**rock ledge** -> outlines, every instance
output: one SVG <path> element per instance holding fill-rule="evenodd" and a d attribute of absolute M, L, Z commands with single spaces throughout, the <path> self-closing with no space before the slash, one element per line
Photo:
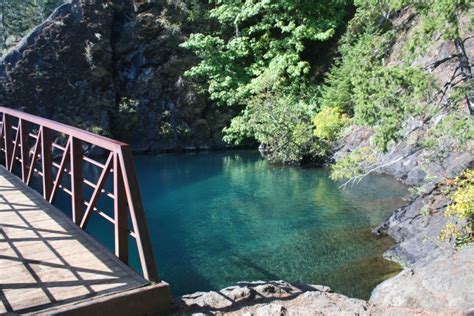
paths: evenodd
<path fill-rule="evenodd" d="M 268 282 L 261 281 L 249 282 L 240 282 L 235 286 L 228 287 L 217 292 L 199 292 L 180 297 L 177 301 L 174 313 L 178 315 L 187 314 L 216 315 L 321 315 L 368 315 L 369 304 L 365 301 L 346 297 L 332 292 L 329 287 L 317 285 L 295 285 L 281 280 Z"/>

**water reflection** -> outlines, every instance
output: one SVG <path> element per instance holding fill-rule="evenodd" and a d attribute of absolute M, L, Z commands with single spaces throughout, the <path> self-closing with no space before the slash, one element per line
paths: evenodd
<path fill-rule="evenodd" d="M 380 254 L 391 245 L 389 240 L 374 238 L 370 233 L 370 229 L 381 222 L 392 210 L 402 204 L 400 197 L 406 194 L 406 189 L 387 177 L 370 177 L 358 185 L 342 190 L 340 184 L 329 179 L 327 169 L 303 169 L 273 166 L 261 158 L 257 152 L 232 152 L 228 153 L 214 153 L 149 156 L 136 157 L 137 170 L 158 265 L 162 278 L 171 283 L 172 290 L 176 295 L 198 291 L 214 290 L 245 280 L 259 280 L 284 279 L 289 281 L 328 285 L 346 294 L 366 299 L 374 285 L 382 279 L 397 271 L 397 267 L 383 260 Z"/>

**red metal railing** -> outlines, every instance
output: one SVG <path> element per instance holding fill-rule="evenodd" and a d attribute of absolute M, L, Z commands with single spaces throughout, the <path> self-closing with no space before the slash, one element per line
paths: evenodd
<path fill-rule="evenodd" d="M 131 151 L 127 144 L 101 136 L 67 125 L 5 107 L 0 107 L 0 150 L 4 152 L 5 168 L 12 173 L 15 166 L 20 167 L 21 179 L 28 185 L 32 183 L 33 174 L 37 174 L 41 178 L 43 198 L 52 204 L 59 188 L 71 196 L 72 220 L 84 230 L 93 214 L 98 214 L 114 225 L 115 255 L 124 262 L 128 263 L 129 252 L 128 247 L 128 236 L 135 238 L 143 274 L 146 279 L 152 281 L 159 281 L 146 222 Z M 104 164 L 83 154 L 85 145 L 102 149 L 106 154 L 107 159 Z M 97 209 L 97 201 L 102 194 L 113 200 L 113 216 L 108 215 L 107 212 Z M 97 182 L 87 180 L 83 174 L 83 166 L 86 162 L 101 170 Z M 89 200 L 85 202 L 84 185 L 89 186 L 93 190 Z M 113 176 L 113 193 L 105 189 L 107 179 Z M 66 173 L 70 178 L 70 190 L 62 181 Z M 129 213 L 133 229 L 129 230 L 128 224 Z"/>

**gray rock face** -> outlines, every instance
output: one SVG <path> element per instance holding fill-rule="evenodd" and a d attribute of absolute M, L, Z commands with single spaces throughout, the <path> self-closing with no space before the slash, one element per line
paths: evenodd
<path fill-rule="evenodd" d="M 275 281 L 269 282 L 257 281 L 255 282 L 241 282 L 234 286 L 226 288 L 218 292 L 200 292 L 183 296 L 178 299 L 175 313 L 179 315 L 183 314 L 208 315 L 321 315 L 369 315 L 367 301 L 349 298 L 332 292 L 328 287 L 315 285 L 306 285 L 298 286 L 282 281 Z"/>
<path fill-rule="evenodd" d="M 464 314 L 474 310 L 474 279 L 474 245 L 457 253 L 453 241 L 446 242 L 439 239 L 440 233 L 448 221 L 445 210 L 451 199 L 443 192 L 441 181 L 447 178 L 453 178 L 460 174 L 463 170 L 474 166 L 474 144 L 472 140 L 463 146 L 457 146 L 452 139 L 447 138 L 437 139 L 437 145 L 429 147 L 423 144 L 429 137 L 429 132 L 454 111 L 447 100 L 441 99 L 439 103 L 448 102 L 446 106 L 434 116 L 423 121 L 418 118 L 410 117 L 403 124 L 401 132 L 404 137 L 387 152 L 376 156 L 380 167 L 375 171 L 391 175 L 408 185 L 417 187 L 408 204 L 397 210 L 382 224 L 374 230 L 374 234 L 388 234 L 398 243 L 384 254 L 386 258 L 399 262 L 407 268 L 403 272 L 379 285 L 373 292 L 370 302 L 374 307 L 371 312 L 378 313 L 397 312 L 410 314 L 419 309 L 425 313 L 456 314 Z M 334 156 L 336 161 L 353 151 L 369 145 L 374 131 L 369 127 L 352 126 L 351 131 L 341 140 Z M 436 41 L 423 56 L 414 61 L 414 65 L 427 68 L 434 63 L 456 53 L 456 48 L 452 42 Z M 432 73 L 440 87 L 444 86 L 459 65 L 459 61 L 453 59 L 439 65 Z M 390 65 L 397 65 L 401 59 L 403 38 L 408 34 L 401 34 L 386 62 Z M 471 31 L 464 29 L 466 51 L 470 59 L 474 60 L 474 42 Z M 402 24 L 412 17 L 409 9 L 394 22 Z M 425 104 L 428 112 L 432 104 Z"/>
<path fill-rule="evenodd" d="M 385 256 L 390 259 L 401 263 L 406 266 L 410 266 L 419 260 L 429 257 L 433 257 L 453 251 L 453 245 L 439 240 L 439 235 L 448 220 L 444 214 L 445 207 L 451 201 L 437 188 L 432 191 L 416 198 L 407 205 L 395 211 L 390 218 L 373 231 L 376 235 L 387 234 L 394 238 L 397 244 L 386 252 Z"/>
<path fill-rule="evenodd" d="M 373 231 L 377 234 L 385 233 L 391 235 L 398 243 L 384 254 L 386 258 L 403 263 L 407 267 L 403 272 L 396 276 L 383 282 L 375 288 L 369 302 L 374 305 L 385 308 L 418 308 L 430 313 L 467 314 L 474 306 L 474 245 L 460 250 L 455 249 L 454 240 L 443 241 L 439 238 L 441 231 L 449 220 L 455 224 L 466 224 L 446 217 L 444 212 L 450 200 L 443 192 L 443 185 L 434 185 L 433 189 L 413 199 L 411 203 L 399 209 L 385 222 Z"/>
<path fill-rule="evenodd" d="M 474 308 L 474 248 L 472 246 L 446 256 L 439 256 L 434 259 L 429 257 L 419 260 L 409 269 L 407 269 L 398 275 L 382 283 L 374 290 L 370 299 L 370 303 L 375 305 L 387 307 L 417 307 L 433 313 L 444 313 L 445 315 L 453 313 L 467 313 Z"/>

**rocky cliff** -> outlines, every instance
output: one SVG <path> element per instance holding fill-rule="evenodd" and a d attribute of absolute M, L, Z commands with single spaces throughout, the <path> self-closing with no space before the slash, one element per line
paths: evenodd
<path fill-rule="evenodd" d="M 413 60 L 412 64 L 428 70 L 434 76 L 439 92 L 433 102 L 422 105 L 425 113 L 431 112 L 439 105 L 437 114 L 418 118 L 411 117 L 404 122 L 401 132 L 404 136 L 401 141 L 391 146 L 387 152 L 375 155 L 370 163 L 362 164 L 363 174 L 380 173 L 391 175 L 413 188 L 407 205 L 395 211 L 387 220 L 374 230 L 374 234 L 388 234 L 398 243 L 384 254 L 387 259 L 399 262 L 405 268 L 400 274 L 385 281 L 375 288 L 369 301 L 356 300 L 332 293 L 326 287 L 292 285 L 282 281 L 271 282 L 243 283 L 217 292 L 197 293 L 179 298 L 177 313 L 197 312 L 215 315 L 370 315 L 471 315 L 474 311 L 474 245 L 456 249 L 454 237 L 444 241 L 439 238 L 449 220 L 457 225 L 465 225 L 464 221 L 446 216 L 446 209 L 452 202 L 449 196 L 448 183 L 466 169 L 473 168 L 474 144 L 472 137 L 467 135 L 466 142 L 461 144 L 458 137 L 450 137 L 450 131 L 436 132 L 444 123 L 454 118 L 454 122 L 461 122 L 466 116 L 454 116 L 458 109 L 451 104 L 450 97 L 456 90 L 459 83 L 472 82 L 472 62 L 474 58 L 474 36 L 468 26 L 469 16 L 461 18 L 463 46 L 443 39 L 439 35 L 420 57 Z M 392 16 L 394 26 L 399 28 L 398 36 L 385 62 L 386 66 L 401 64 L 400 49 L 413 33 L 419 22 L 417 15 L 408 8 Z M 354 125 L 350 127 L 335 148 L 333 160 L 337 162 L 356 150 L 372 147 L 373 128 Z M 471 76 L 460 81 L 460 70 L 466 67 L 466 59 Z M 471 101 L 467 98 L 461 110 L 469 116 Z M 450 123 L 451 130 L 456 133 L 472 133 L 464 127 L 456 132 Z M 472 95 L 472 88 L 466 95 Z"/>
<path fill-rule="evenodd" d="M 431 103 L 422 104 L 424 114 L 418 118 L 411 117 L 404 122 L 401 132 L 404 137 L 400 142 L 392 145 L 386 153 L 376 155 L 371 163 L 363 166 L 365 173 L 382 173 L 392 175 L 413 188 L 407 205 L 397 210 L 387 220 L 374 230 L 374 234 L 388 234 L 398 243 L 384 254 L 386 258 L 399 262 L 406 268 L 403 272 L 379 285 L 372 293 L 370 304 L 391 308 L 419 308 L 430 313 L 471 312 L 474 307 L 474 290 L 472 286 L 474 267 L 474 247 L 470 245 L 462 249 L 456 249 L 454 238 L 443 241 L 440 236 L 447 223 L 452 222 L 459 226 L 466 225 L 464 221 L 457 218 L 448 217 L 445 213 L 447 206 L 452 203 L 448 182 L 464 170 L 473 168 L 474 144 L 472 137 L 472 85 L 472 62 L 474 58 L 474 37 L 469 25 L 470 13 L 460 18 L 460 35 L 463 43 L 444 40 L 441 34 L 437 34 L 423 53 L 412 61 L 410 65 L 420 67 L 429 71 L 435 80 L 438 92 Z M 420 18 L 409 7 L 394 15 L 392 21 L 398 35 L 385 62 L 388 67 L 402 63 L 402 47 L 413 35 L 420 23 Z M 333 158 L 338 161 L 354 150 L 369 146 L 373 132 L 369 127 L 352 126 L 347 134 L 340 142 Z M 460 85 L 469 87 L 460 108 L 452 104 L 452 97 Z M 463 120 L 469 122 L 466 126 L 462 125 Z"/>
<path fill-rule="evenodd" d="M 447 183 L 466 169 L 473 168 L 474 141 L 468 136 L 465 143 L 461 144 L 458 138 L 448 136 L 450 132 L 445 130 L 443 134 L 434 132 L 454 115 L 457 110 L 450 102 L 450 95 L 456 92 L 456 84 L 461 84 L 463 80 L 452 80 L 460 75 L 460 70 L 467 59 L 471 69 L 474 58 L 474 40 L 472 31 L 468 26 L 469 15 L 461 19 L 461 33 L 464 40 L 462 50 L 456 43 L 439 39 L 433 41 L 424 54 L 415 59 L 412 64 L 429 70 L 434 77 L 440 92 L 433 102 L 441 106 L 439 111 L 423 120 L 411 118 L 404 123 L 402 132 L 405 136 L 403 140 L 391 148 L 387 153 L 377 156 L 376 162 L 366 168 L 366 172 L 377 172 L 392 175 L 413 188 L 409 204 L 395 211 L 388 220 L 373 231 L 377 234 L 388 234 L 398 243 L 385 253 L 385 257 L 400 263 L 407 268 L 397 276 L 384 282 L 375 289 L 370 300 L 372 304 L 387 306 L 421 308 L 433 312 L 440 312 L 454 310 L 467 310 L 474 307 L 474 291 L 472 287 L 474 267 L 474 249 L 472 245 L 460 250 L 456 250 L 454 238 L 444 241 L 439 238 L 448 221 L 453 222 L 457 225 L 466 225 L 462 220 L 446 216 L 445 212 L 448 205 L 452 203 Z M 416 28 L 418 20 L 408 8 L 395 17 L 394 25 L 403 25 L 405 31 L 400 33 L 386 61 L 388 66 L 400 63 L 400 49 Z M 370 140 L 371 129 L 353 126 L 351 132 L 342 141 L 334 159 L 339 159 L 348 152 L 367 145 Z M 462 110 L 469 116 L 471 102 L 467 96 Z M 425 113 L 432 111 L 435 105 L 431 104 L 423 104 Z M 464 80 L 472 82 L 472 73 L 469 68 L 470 77 Z M 470 133 L 467 127 L 457 132 Z M 458 116 L 455 120 L 459 123 L 465 118 Z M 472 89 L 467 95 L 472 95 Z"/>
<path fill-rule="evenodd" d="M 178 46 L 192 30 L 192 24 L 187 20 L 189 12 L 183 7 L 164 4 L 142 5 L 137 13 L 131 0 L 107 1 L 91 1 L 75 0 L 58 8 L 47 20 L 37 27 L 16 46 L 4 55 L 0 61 L 0 103 L 32 113 L 108 135 L 130 142 L 136 150 L 166 150 L 223 147 L 221 131 L 228 123 L 233 113 L 218 108 L 201 93 L 182 74 L 197 61 L 192 54 Z"/>

